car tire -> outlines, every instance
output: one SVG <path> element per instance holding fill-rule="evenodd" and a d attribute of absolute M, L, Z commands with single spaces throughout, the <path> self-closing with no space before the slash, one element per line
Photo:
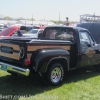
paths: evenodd
<path fill-rule="evenodd" d="M 49 68 L 46 74 L 46 78 L 48 82 L 52 85 L 57 85 L 61 83 L 62 83 L 62 82 L 64 78 L 64 70 L 63 66 L 59 63 L 56 63 L 50 66 L 49 67 Z"/>

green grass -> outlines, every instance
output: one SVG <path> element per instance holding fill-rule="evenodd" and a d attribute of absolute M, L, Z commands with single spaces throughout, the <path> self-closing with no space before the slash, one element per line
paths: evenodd
<path fill-rule="evenodd" d="M 66 76 L 66 78 L 62 84 L 58 86 L 51 86 L 47 84 L 45 84 L 42 80 L 42 78 L 37 75 L 32 76 L 28 77 L 17 77 L 13 76 L 6 72 L 2 71 L 0 71 L 0 100 L 4 100 L 2 99 L 8 100 L 12 100 L 11 98 L 13 98 L 15 100 L 100 100 L 100 73 L 96 72 L 95 69 L 91 68 L 92 69 L 86 69 L 74 71 L 69 72 Z M 11 96 L 9 95 L 13 96 L 10 98 L 7 96 Z"/>

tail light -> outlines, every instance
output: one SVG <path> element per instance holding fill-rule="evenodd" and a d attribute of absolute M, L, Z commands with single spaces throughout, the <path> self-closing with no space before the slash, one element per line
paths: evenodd
<path fill-rule="evenodd" d="M 30 64 L 30 59 L 25 59 L 24 61 L 24 65 L 27 66 Z"/>

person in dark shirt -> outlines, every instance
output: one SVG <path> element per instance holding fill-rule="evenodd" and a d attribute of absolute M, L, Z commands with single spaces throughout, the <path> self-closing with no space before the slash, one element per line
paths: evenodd
<path fill-rule="evenodd" d="M 23 34 L 20 30 L 20 27 L 17 32 L 18 37 L 19 36 L 23 36 Z"/>

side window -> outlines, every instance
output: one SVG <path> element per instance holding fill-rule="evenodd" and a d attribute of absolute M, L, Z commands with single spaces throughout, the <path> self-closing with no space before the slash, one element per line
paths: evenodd
<path fill-rule="evenodd" d="M 92 39 L 91 41 L 90 38 L 89 34 L 85 31 L 81 31 L 83 32 L 79 32 L 80 42 L 81 44 L 85 44 L 87 42 L 89 44 L 91 44 Z"/>

